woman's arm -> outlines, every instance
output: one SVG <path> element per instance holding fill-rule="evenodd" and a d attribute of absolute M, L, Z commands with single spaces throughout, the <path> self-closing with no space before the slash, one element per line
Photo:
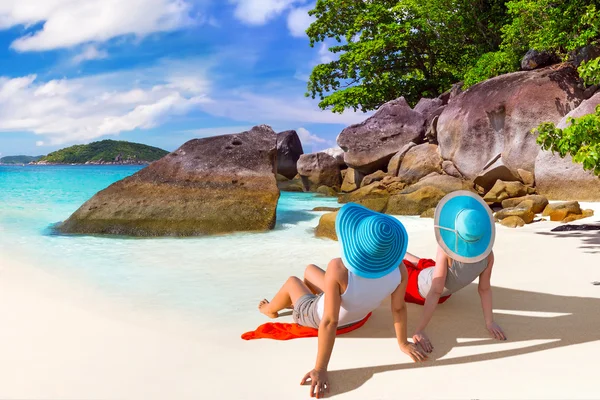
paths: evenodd
<path fill-rule="evenodd" d="M 406 303 L 404 298 L 408 280 L 408 273 L 404 264 L 401 264 L 400 269 L 402 278 L 401 283 L 391 295 L 391 304 L 394 326 L 397 339 L 401 350 L 415 361 L 425 361 L 428 357 L 419 350 L 418 347 L 407 341 L 407 310 Z"/>
<path fill-rule="evenodd" d="M 341 283 L 348 272 L 337 259 L 330 262 L 325 274 L 325 286 L 324 291 L 325 295 L 324 314 L 319 326 L 318 335 L 318 347 L 317 360 L 314 369 L 305 375 L 301 383 L 303 385 L 310 379 L 311 383 L 310 396 L 319 398 L 323 397 L 325 392 L 329 390 L 327 371 L 328 364 L 331 356 L 335 341 L 341 302 Z"/>
<path fill-rule="evenodd" d="M 448 258 L 444 251 L 438 246 L 436 258 L 436 266 L 433 274 L 431 287 L 426 297 L 423 311 L 415 333 L 413 337 L 413 340 L 421 345 L 425 351 L 430 352 L 434 349 L 428 338 L 423 332 L 431 319 L 445 286 L 448 264 Z"/>
<path fill-rule="evenodd" d="M 500 327 L 494 322 L 493 315 L 492 295 L 491 284 L 491 275 L 494 262 L 494 255 L 493 251 L 488 258 L 488 267 L 480 274 L 479 279 L 478 291 L 481 299 L 482 308 L 487 329 L 497 340 L 506 340 L 506 336 Z"/>

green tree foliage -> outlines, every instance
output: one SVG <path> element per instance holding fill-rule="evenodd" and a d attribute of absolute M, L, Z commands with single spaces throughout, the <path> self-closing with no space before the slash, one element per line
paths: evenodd
<path fill-rule="evenodd" d="M 543 123 L 532 132 L 538 135 L 537 141 L 543 149 L 558 153 L 562 157 L 571 155 L 574 161 L 583 165 L 584 169 L 593 171 L 596 175 L 600 175 L 600 104 L 594 114 L 589 114 L 577 119 L 569 118 L 568 123 L 568 127 L 564 129 L 559 129 L 552 123 Z M 581 65 L 578 70 L 580 75 L 588 85 L 600 84 L 600 58 L 597 58 Z"/>
<path fill-rule="evenodd" d="M 0 164 L 27 164 L 31 162 L 37 161 L 43 156 L 30 156 L 20 155 L 18 156 L 8 156 L 0 158 Z"/>
<path fill-rule="evenodd" d="M 63 163 L 67 164 L 74 163 L 81 163 L 102 161 L 113 161 L 119 156 L 124 160 L 130 159 L 142 162 L 150 162 L 158 160 L 168 154 L 168 152 L 158 148 L 140 144 L 123 141 L 105 140 L 83 145 L 75 145 L 49 154 L 40 160 L 55 163 Z"/>
<path fill-rule="evenodd" d="M 320 99 L 320 107 L 337 112 L 350 108 L 366 111 L 375 109 L 387 101 L 403 96 L 413 104 L 424 96 L 430 97 L 439 95 L 464 76 L 465 72 L 483 55 L 496 50 L 501 42 L 500 29 L 506 21 L 504 1 L 432 0 L 318 0 L 315 7 L 310 13 L 318 19 L 306 30 L 311 44 L 335 42 L 329 49 L 337 59 L 316 66 L 310 76 L 307 95 Z"/>

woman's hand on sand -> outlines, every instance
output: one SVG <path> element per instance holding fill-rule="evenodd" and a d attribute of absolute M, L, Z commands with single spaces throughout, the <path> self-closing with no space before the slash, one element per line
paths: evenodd
<path fill-rule="evenodd" d="M 400 345 L 401 350 L 406 354 L 411 357 L 413 361 L 417 362 L 422 361 L 426 361 L 428 357 L 425 353 L 420 350 L 416 345 L 407 341 L 407 342 L 404 343 Z"/>
<path fill-rule="evenodd" d="M 488 330 L 496 340 L 506 340 L 506 336 L 501 328 L 494 322 L 492 322 L 486 325 L 486 326 Z"/>
<path fill-rule="evenodd" d="M 308 381 L 311 385 L 310 390 L 310 397 L 323 398 L 325 395 L 325 393 L 329 393 L 329 387 L 328 376 L 327 371 L 319 371 L 315 369 L 307 373 L 301 381 L 301 385 L 305 385 Z"/>
<path fill-rule="evenodd" d="M 413 339 L 414 343 L 419 345 L 425 352 L 430 353 L 433 351 L 433 347 L 429 339 L 425 333 L 421 331 L 417 331 L 413 336 Z"/>

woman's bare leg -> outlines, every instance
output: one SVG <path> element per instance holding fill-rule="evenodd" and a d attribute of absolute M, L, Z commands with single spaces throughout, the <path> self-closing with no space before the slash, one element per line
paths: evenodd
<path fill-rule="evenodd" d="M 287 280 L 279 291 L 270 302 L 265 299 L 259 303 L 259 311 L 271 318 L 278 318 L 278 312 L 285 308 L 287 308 L 296 303 L 299 298 L 308 294 L 312 294 L 309 288 L 305 285 L 303 281 L 296 277 L 292 276 Z"/>
<path fill-rule="evenodd" d="M 313 264 L 309 264 L 306 269 L 304 275 L 304 282 L 306 286 L 310 289 L 313 294 L 319 294 L 324 291 L 325 271 Z"/>

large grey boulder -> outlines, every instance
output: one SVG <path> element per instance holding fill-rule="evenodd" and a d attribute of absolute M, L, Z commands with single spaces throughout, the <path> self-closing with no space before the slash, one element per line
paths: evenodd
<path fill-rule="evenodd" d="M 319 153 L 304 154 L 300 157 L 297 166 L 298 172 L 301 177 L 306 189 L 314 191 L 321 186 L 327 186 L 331 188 L 339 189 L 341 185 L 341 175 L 339 165 L 335 158 L 323 152 L 317 152 Z"/>
<path fill-rule="evenodd" d="M 501 153 L 503 164 L 516 175 L 518 169 L 533 171 L 536 158 L 540 150 L 535 137 L 529 132 L 543 122 L 552 122 L 557 123 L 569 112 L 577 107 L 583 98 L 583 91 L 578 87 L 579 78 L 575 69 L 569 65 L 556 69 L 552 67 L 530 71 L 510 73 L 488 80 L 471 87 L 452 99 L 439 117 L 437 128 L 438 141 L 441 154 L 444 159 L 452 161 L 460 172 L 468 179 L 474 179 L 494 156 Z"/>
<path fill-rule="evenodd" d="M 274 228 L 279 194 L 275 179 L 276 157 L 276 134 L 269 126 L 261 125 L 242 133 L 191 140 L 173 152 L 131 176 L 117 182 L 98 193 L 84 204 L 67 220 L 58 227 L 60 232 L 72 234 L 100 234 L 142 236 L 188 236 L 226 233 L 240 231 L 264 231 Z"/>
<path fill-rule="evenodd" d="M 535 163 L 535 181 L 538 192 L 551 200 L 568 200 L 591 201 L 600 201 L 600 179 L 591 172 L 585 171 L 581 165 L 573 162 L 571 155 L 561 159 L 560 156 L 547 151 L 541 151 L 538 156 Z M 563 129 L 568 126 L 568 117 L 578 118 L 595 112 L 596 106 L 600 104 L 600 92 L 589 99 L 584 101 L 580 106 L 565 116 L 557 125 L 557 127 Z"/>
<path fill-rule="evenodd" d="M 424 134 L 424 127 L 425 119 L 422 114 L 411 109 L 405 99 L 402 97 L 385 104 L 372 116 L 363 122 L 346 128 L 341 132 L 337 139 L 337 143 L 345 152 L 345 161 L 348 166 L 367 174 L 386 169 L 389 160 L 409 142 L 421 142 Z"/>
<path fill-rule="evenodd" d="M 277 173 L 290 179 L 293 179 L 297 173 L 297 162 L 300 156 L 304 153 L 303 151 L 302 144 L 295 130 L 289 130 L 277 134 Z"/>

